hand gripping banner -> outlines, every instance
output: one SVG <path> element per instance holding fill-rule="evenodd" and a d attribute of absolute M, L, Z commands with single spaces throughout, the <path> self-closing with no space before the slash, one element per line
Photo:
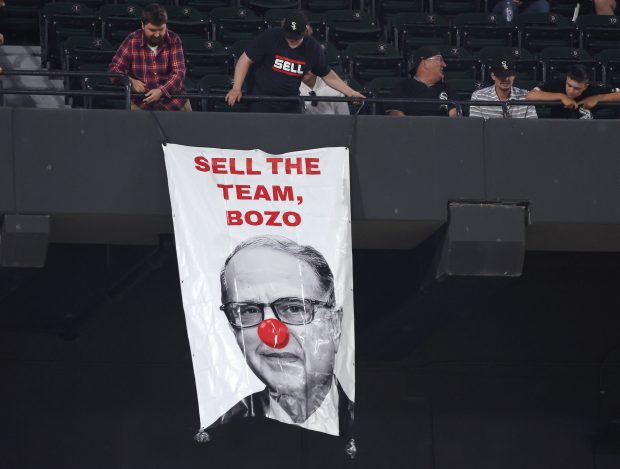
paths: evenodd
<path fill-rule="evenodd" d="M 182 294 L 197 391 L 201 427 L 205 428 L 238 417 L 259 415 L 333 435 L 348 435 L 353 416 L 354 388 L 354 329 L 348 148 L 325 148 L 274 155 L 255 150 L 250 151 L 191 147 L 169 144 L 164 149 L 172 209 Z"/>

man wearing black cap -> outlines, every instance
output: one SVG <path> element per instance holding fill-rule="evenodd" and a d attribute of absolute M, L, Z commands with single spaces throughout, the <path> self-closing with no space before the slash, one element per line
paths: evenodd
<path fill-rule="evenodd" d="M 588 70 L 582 65 L 574 65 L 569 68 L 565 80 L 559 79 L 552 80 L 532 89 L 527 96 L 528 100 L 545 101 L 561 101 L 564 107 L 552 107 L 549 117 L 554 118 L 594 119 L 592 109 L 602 102 L 609 102 L 620 101 L 620 90 L 606 85 L 591 85 Z"/>
<path fill-rule="evenodd" d="M 322 78 L 326 84 L 349 97 L 365 98 L 364 96 L 352 89 L 338 77 L 338 75 L 327 66 L 325 55 L 319 43 L 309 35 L 308 20 L 302 12 L 295 12 L 286 16 L 282 27 L 274 27 L 263 32 L 250 43 L 237 62 L 235 69 L 233 86 L 224 99 L 233 107 L 242 97 L 242 87 L 248 72 L 252 71 L 249 82 L 250 94 L 282 97 L 299 96 L 299 87 L 305 73 L 309 71 Z M 292 101 L 251 102 L 251 111 L 256 112 L 290 112 L 297 113 L 301 111 L 299 103 Z"/>
<path fill-rule="evenodd" d="M 471 101 L 513 101 L 526 99 L 528 91 L 513 86 L 516 74 L 516 70 L 513 62 L 508 59 L 499 59 L 492 64 L 490 68 L 490 75 L 495 85 L 474 92 L 471 97 Z M 515 106 L 507 104 L 503 106 L 471 106 L 469 115 L 472 117 L 495 118 L 509 117 L 512 118 L 537 118 L 536 110 L 534 106 Z"/>
<path fill-rule="evenodd" d="M 414 66 L 410 72 L 411 78 L 403 80 L 395 86 L 390 96 L 394 98 L 409 98 L 443 100 L 447 101 L 455 99 L 447 84 L 442 81 L 444 76 L 443 71 L 446 65 L 441 54 L 437 49 L 425 46 L 420 48 L 414 55 Z M 456 117 L 457 113 L 453 104 L 403 103 L 391 103 L 386 113 L 392 116 L 445 116 Z"/>

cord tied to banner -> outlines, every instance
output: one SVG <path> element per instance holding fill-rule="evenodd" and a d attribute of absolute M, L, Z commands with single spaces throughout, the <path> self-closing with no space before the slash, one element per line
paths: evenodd
<path fill-rule="evenodd" d="M 356 455 L 357 451 L 357 450 L 354 438 L 351 438 L 347 445 L 345 449 L 345 453 L 349 456 L 350 459 L 354 459 Z"/>
<path fill-rule="evenodd" d="M 211 441 L 210 435 L 206 432 L 204 428 L 201 428 L 198 433 L 197 432 L 195 436 L 194 434 L 194 440 L 199 443 L 207 443 Z"/>

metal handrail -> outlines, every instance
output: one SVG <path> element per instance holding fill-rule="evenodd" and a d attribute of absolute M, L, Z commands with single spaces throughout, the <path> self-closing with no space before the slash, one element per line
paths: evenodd
<path fill-rule="evenodd" d="M 510 106 L 541 106 L 557 107 L 564 106 L 560 100 L 554 101 L 527 100 L 491 101 L 449 100 L 413 98 L 394 98 L 388 97 L 374 98 L 370 97 L 365 99 L 345 97 L 307 96 L 290 96 L 286 97 L 262 95 L 249 95 L 243 94 L 242 101 L 299 102 L 301 107 L 305 101 L 314 102 L 341 102 L 357 104 L 449 104 L 455 106 L 458 115 L 462 115 L 462 106 L 487 106 L 502 107 L 505 113 Z M 88 77 L 99 77 L 118 78 L 123 82 L 124 92 L 85 90 L 51 90 L 36 88 L 25 88 L 13 89 L 0 87 L 0 95 L 12 94 L 17 95 L 31 95 L 105 97 L 124 97 L 126 109 L 130 109 L 131 98 L 141 98 L 145 94 L 131 92 L 131 82 L 128 76 L 118 73 L 100 72 L 19 70 L 2 70 L 0 76 L 37 76 Z M 226 94 L 202 92 L 198 93 L 176 93 L 171 95 L 172 98 L 187 99 L 208 99 L 223 100 Z M 597 105 L 603 107 L 620 107 L 620 102 L 604 102 Z"/>
<path fill-rule="evenodd" d="M 124 92 L 89 91 L 67 90 L 47 90 L 36 88 L 32 89 L 24 88 L 16 89 L 0 88 L 0 94 L 35 95 L 46 95 L 53 96 L 57 95 L 70 96 L 80 96 L 125 97 L 125 108 L 130 110 L 131 98 L 131 82 L 129 77 L 120 73 L 104 72 L 87 72 L 65 71 L 21 70 L 9 70 L 3 69 L 0 76 L 37 76 L 78 77 L 82 78 L 95 77 L 100 77 L 117 78 L 123 82 Z"/>

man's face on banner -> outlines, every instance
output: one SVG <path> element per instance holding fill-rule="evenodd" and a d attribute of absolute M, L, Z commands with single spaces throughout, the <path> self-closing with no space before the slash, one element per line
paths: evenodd
<path fill-rule="evenodd" d="M 341 310 L 316 305 L 313 322 L 301 325 L 287 325 L 291 338 L 285 348 L 275 349 L 263 343 L 258 335 L 258 327 L 234 328 L 238 345 L 245 353 L 247 362 L 253 371 L 267 386 L 276 399 L 295 421 L 302 422 L 319 407 L 332 384 L 334 361 L 340 335 Z M 269 305 L 280 298 L 297 298 L 328 302 L 328 292 L 323 291 L 316 274 L 308 264 L 290 254 L 266 247 L 252 247 L 241 250 L 233 256 L 225 270 L 225 280 L 226 288 L 224 302 L 252 302 Z M 264 319 L 278 319 L 270 306 L 264 306 Z"/>

